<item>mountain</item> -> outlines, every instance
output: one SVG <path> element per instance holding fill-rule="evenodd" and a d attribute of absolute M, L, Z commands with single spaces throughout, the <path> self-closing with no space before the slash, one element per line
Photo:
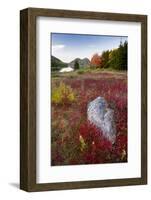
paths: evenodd
<path fill-rule="evenodd" d="M 54 71 L 59 71 L 59 70 L 68 66 L 68 63 L 66 63 L 62 61 L 54 56 L 51 55 L 51 70 Z"/>
<path fill-rule="evenodd" d="M 88 67 L 90 66 L 90 62 L 88 58 L 84 58 L 84 59 L 77 58 L 70 62 L 71 63 L 66 63 L 62 61 L 56 57 L 51 55 L 51 70 L 54 71 L 59 71 L 63 68 L 70 67 L 74 69 L 75 69 L 78 62 L 78 66 L 79 68 Z"/>
<path fill-rule="evenodd" d="M 78 63 L 79 64 L 79 68 L 87 67 L 90 66 L 90 62 L 88 58 L 80 59 L 81 58 L 77 58 L 75 59 L 68 64 L 68 66 L 73 67 L 71 68 L 75 68 L 75 63 Z"/>

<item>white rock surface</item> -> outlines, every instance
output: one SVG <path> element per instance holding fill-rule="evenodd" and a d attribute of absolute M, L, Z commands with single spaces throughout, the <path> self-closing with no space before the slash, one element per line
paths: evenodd
<path fill-rule="evenodd" d="M 101 130 L 105 138 L 106 137 L 110 142 L 114 143 L 116 138 L 116 130 L 114 116 L 114 111 L 108 107 L 106 100 L 102 97 L 98 97 L 92 101 L 88 104 L 87 113 L 88 120 L 98 128 Z"/>

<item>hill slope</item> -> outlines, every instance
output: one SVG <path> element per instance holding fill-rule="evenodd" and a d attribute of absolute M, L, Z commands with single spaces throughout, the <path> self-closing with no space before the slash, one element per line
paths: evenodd
<path fill-rule="evenodd" d="M 75 68 L 75 63 L 77 62 L 78 63 L 80 68 L 86 67 L 90 66 L 90 62 L 88 58 L 80 59 L 81 58 L 77 58 L 75 59 L 69 63 L 69 66 L 73 68 Z"/>
<path fill-rule="evenodd" d="M 54 56 L 51 55 L 51 70 L 54 71 L 58 71 L 63 68 L 68 66 L 68 63 L 65 63 L 59 59 Z"/>

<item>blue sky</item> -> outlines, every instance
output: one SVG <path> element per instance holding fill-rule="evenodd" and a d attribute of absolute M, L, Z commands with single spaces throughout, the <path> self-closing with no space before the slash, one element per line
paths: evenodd
<path fill-rule="evenodd" d="M 120 41 L 125 42 L 123 41 L 128 40 L 128 38 L 123 36 L 109 36 L 93 35 L 73 34 L 53 33 L 51 34 L 52 44 L 51 53 L 54 57 L 55 56 L 65 62 L 69 62 L 75 59 L 76 58 L 84 58 L 86 57 L 90 59 L 95 53 L 101 54 L 103 50 L 110 50 L 118 47 L 120 43 Z"/>

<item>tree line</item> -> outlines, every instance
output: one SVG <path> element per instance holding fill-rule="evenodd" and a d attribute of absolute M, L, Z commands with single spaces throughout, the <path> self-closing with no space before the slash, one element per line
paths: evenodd
<path fill-rule="evenodd" d="M 103 51 L 101 55 L 95 54 L 92 56 L 91 61 L 91 67 L 100 68 L 109 68 L 119 70 L 127 70 L 128 53 L 127 50 L 128 46 L 128 42 L 126 40 L 124 43 L 120 42 L 120 44 L 118 48 L 111 50 Z"/>

